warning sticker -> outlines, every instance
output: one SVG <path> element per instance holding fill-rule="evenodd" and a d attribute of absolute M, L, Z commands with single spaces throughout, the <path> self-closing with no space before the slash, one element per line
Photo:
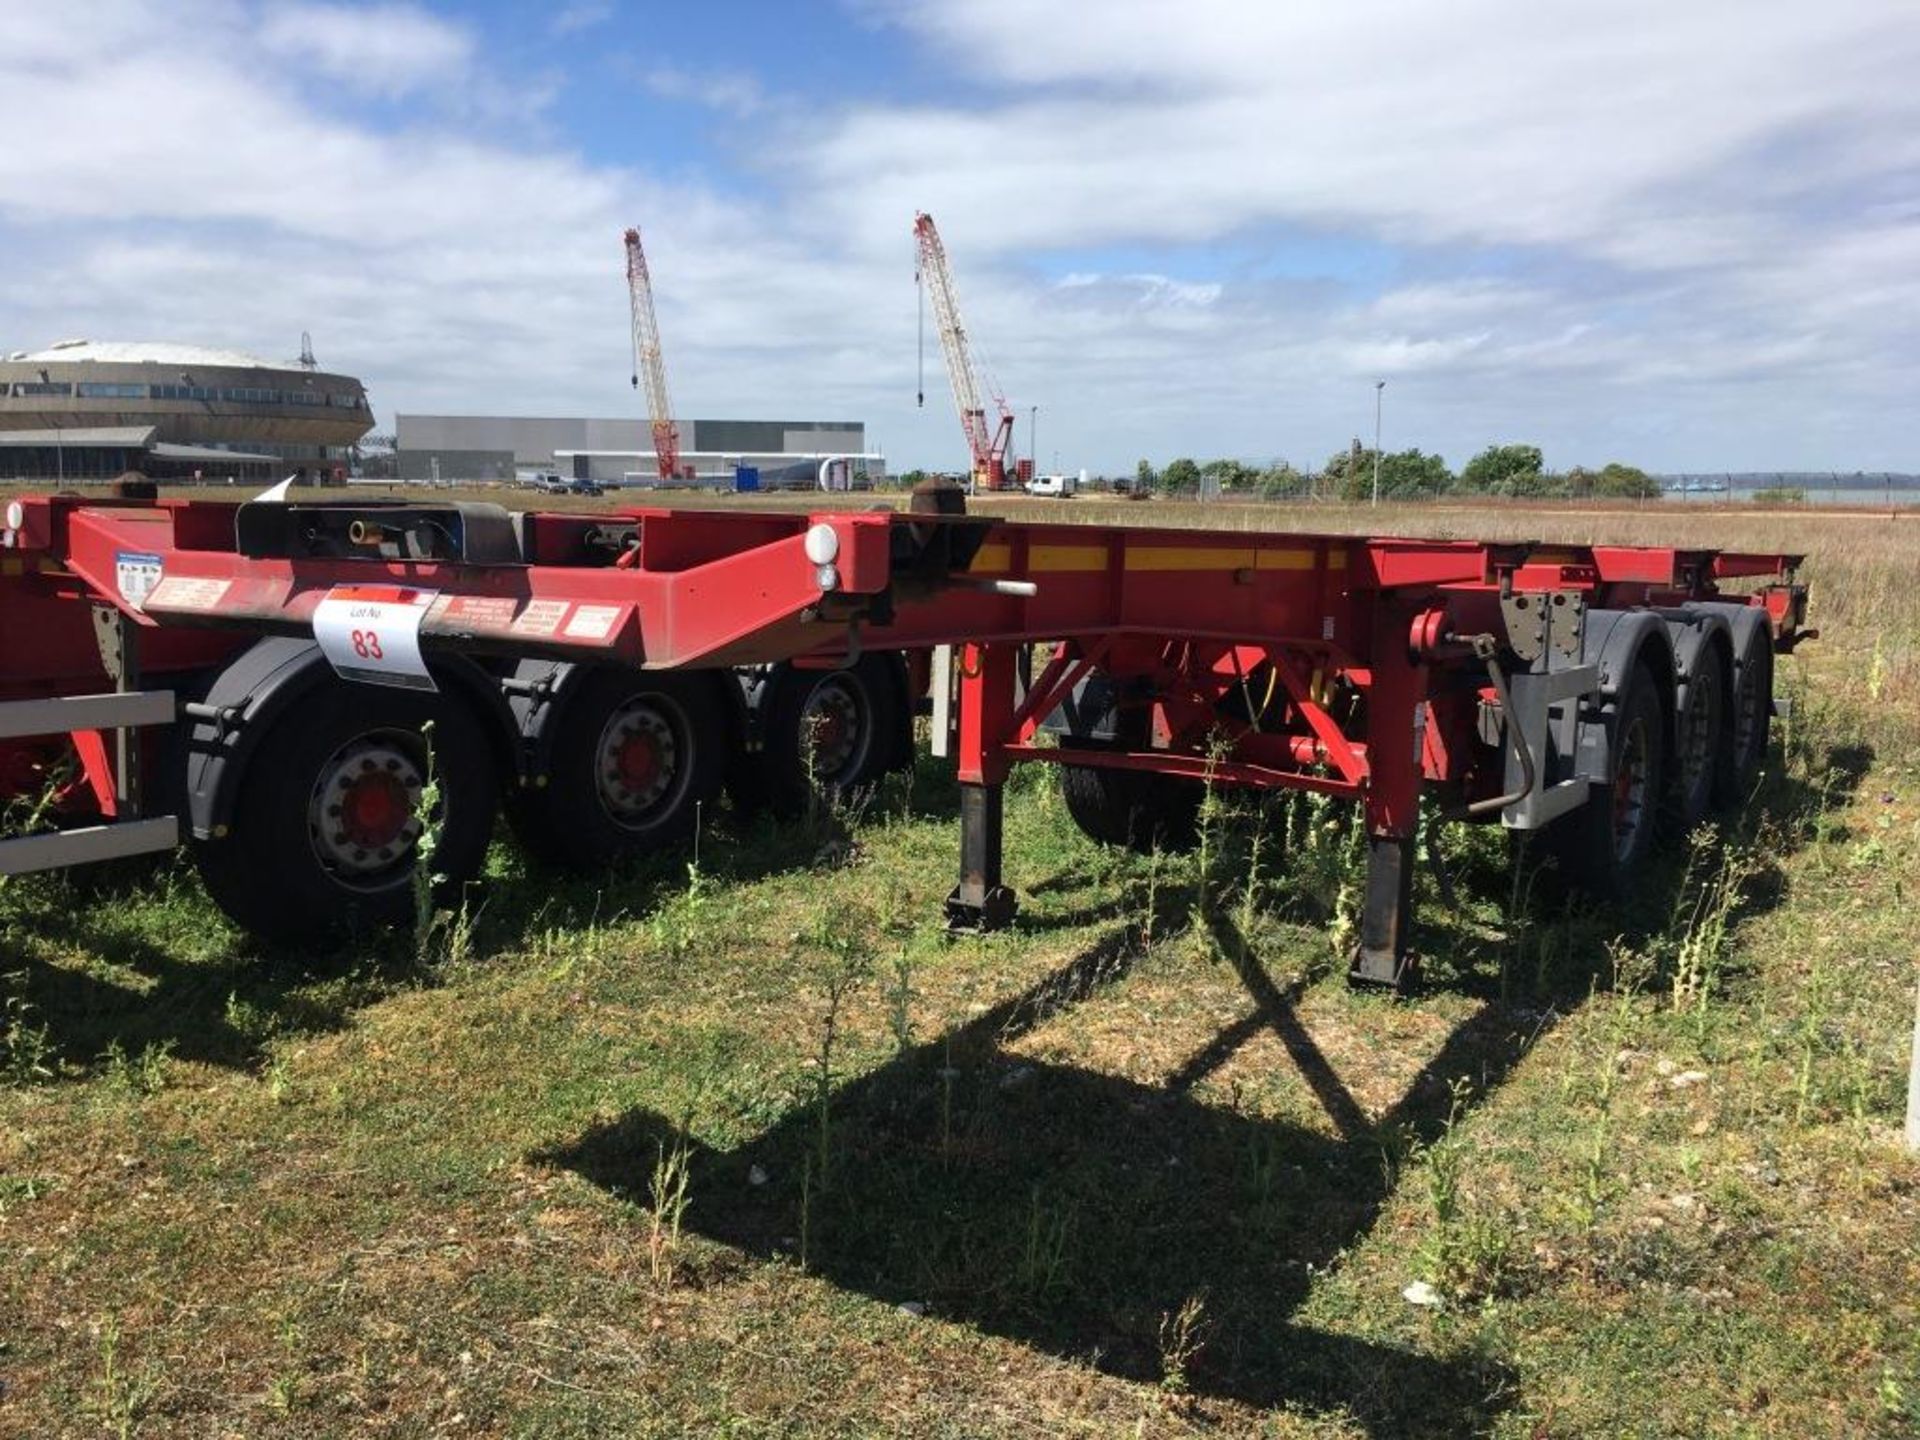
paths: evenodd
<path fill-rule="evenodd" d="M 335 586 L 314 610 L 313 625 L 315 637 L 323 653 L 342 678 L 375 685 L 429 691 L 437 689 L 420 653 L 419 634 L 421 624 L 437 592 L 390 586 Z"/>
<path fill-rule="evenodd" d="M 459 596 L 441 596 L 429 609 L 426 622 L 436 630 L 447 629 L 459 632 L 474 632 L 507 629 L 514 620 L 516 601 L 509 597 Z"/>
<path fill-rule="evenodd" d="M 552 636 L 557 634 L 571 602 L 554 600 L 536 600 L 528 602 L 510 628 L 514 633 L 529 636 Z"/>
<path fill-rule="evenodd" d="M 116 585 L 121 598 L 136 611 L 142 610 L 150 594 L 163 578 L 163 560 L 159 554 L 121 550 L 116 552 L 115 561 Z"/>
<path fill-rule="evenodd" d="M 144 608 L 174 611 L 210 611 L 224 599 L 232 584 L 230 580 L 166 576 L 151 588 L 144 598 Z"/>
<path fill-rule="evenodd" d="M 623 606 L 602 606 L 580 605 L 563 631 L 568 639 L 604 640 L 611 632 L 622 614 Z"/>

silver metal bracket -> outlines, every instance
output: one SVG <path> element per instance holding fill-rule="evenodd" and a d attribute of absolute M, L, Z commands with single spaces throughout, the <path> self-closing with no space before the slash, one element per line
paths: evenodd
<path fill-rule="evenodd" d="M 1586 617 L 1586 597 L 1576 589 L 1545 591 L 1516 591 L 1503 594 L 1500 601 L 1508 648 L 1531 666 L 1550 655 L 1562 663 L 1577 663 L 1581 657 Z"/>

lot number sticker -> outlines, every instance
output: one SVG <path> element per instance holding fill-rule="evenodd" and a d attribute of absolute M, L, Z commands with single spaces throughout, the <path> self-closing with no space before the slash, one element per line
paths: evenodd
<path fill-rule="evenodd" d="M 421 623 L 437 592 L 390 586 L 335 586 L 314 610 L 314 638 L 340 677 L 359 682 L 413 690 L 433 691 L 437 688 L 421 657 L 419 638 Z"/>

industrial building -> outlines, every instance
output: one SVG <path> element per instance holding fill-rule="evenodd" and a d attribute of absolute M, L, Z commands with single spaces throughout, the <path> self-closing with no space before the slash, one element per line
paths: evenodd
<path fill-rule="evenodd" d="M 131 469 L 167 480 L 263 479 L 302 474 L 317 482 L 344 481 L 355 444 L 372 426 L 372 414 L 360 380 L 319 370 L 304 346 L 302 360 L 278 364 L 240 351 L 164 342 L 98 342 L 73 339 L 36 352 L 15 352 L 0 360 L 0 478 L 66 481 L 110 478 Z"/>
<path fill-rule="evenodd" d="M 395 422 L 399 475 L 410 480 L 513 480 L 519 472 L 542 471 L 609 485 L 654 485 L 659 480 L 650 422 L 644 417 L 598 418 L 415 415 L 400 414 Z M 679 420 L 679 464 L 693 468 L 698 483 L 731 485 L 742 468 L 759 474 L 764 485 L 812 485 L 822 466 L 871 483 L 884 478 L 884 458 L 867 452 L 864 423 L 852 421 Z"/>

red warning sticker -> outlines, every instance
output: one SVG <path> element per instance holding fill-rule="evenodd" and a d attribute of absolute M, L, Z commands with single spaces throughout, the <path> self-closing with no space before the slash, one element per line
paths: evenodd
<path fill-rule="evenodd" d="M 441 596 L 429 612 L 426 623 L 430 628 L 469 632 L 500 631 L 509 629 L 514 622 L 517 603 L 512 597 L 466 596 Z"/>

